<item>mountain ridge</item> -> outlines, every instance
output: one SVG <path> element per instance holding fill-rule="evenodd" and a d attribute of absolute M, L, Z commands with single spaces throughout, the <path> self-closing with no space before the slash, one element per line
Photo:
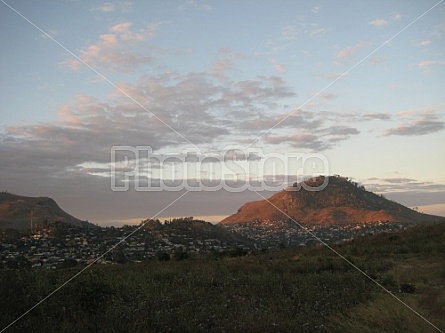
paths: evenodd
<path fill-rule="evenodd" d="M 76 226 L 89 227 L 96 227 L 93 224 L 76 218 L 61 209 L 54 199 L 47 197 L 30 197 L 4 192 L 0 192 L 0 229 L 4 229 L 8 228 L 20 230 L 31 228 L 31 219 L 33 227 L 43 226 L 46 224 L 51 224 L 57 222 L 68 223 Z"/>
<path fill-rule="evenodd" d="M 363 223 L 375 221 L 389 222 L 426 223 L 440 221 L 445 221 L 444 217 L 419 213 L 396 202 L 387 199 L 382 196 L 368 191 L 362 186 L 348 178 L 336 175 L 328 177 L 327 186 L 320 191 L 310 190 L 322 187 L 326 180 L 324 176 L 320 176 L 295 184 L 288 189 L 277 193 L 268 199 L 250 202 L 241 206 L 238 212 L 219 222 L 223 225 L 228 224 L 248 222 L 256 220 L 285 220 L 291 218 L 297 221 L 308 224 L 340 225 L 344 224 Z"/>

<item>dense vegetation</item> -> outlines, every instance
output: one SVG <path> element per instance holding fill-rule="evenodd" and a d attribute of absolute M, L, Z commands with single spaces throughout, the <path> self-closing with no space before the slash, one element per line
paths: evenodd
<path fill-rule="evenodd" d="M 238 256 L 193 256 L 185 260 L 153 261 L 128 265 L 93 266 L 78 276 L 9 328 L 7 332 L 404 332 L 437 332 L 434 328 L 329 249 L 321 247 L 296 250 L 286 249 L 279 251 Z M 399 232 L 366 237 L 336 246 L 335 250 L 441 329 L 445 329 L 443 314 L 445 306 L 445 274 L 443 258 L 445 251 L 445 224 L 412 228 Z M 79 271 L 79 268 L 59 270 L 0 270 L 0 331 Z"/>

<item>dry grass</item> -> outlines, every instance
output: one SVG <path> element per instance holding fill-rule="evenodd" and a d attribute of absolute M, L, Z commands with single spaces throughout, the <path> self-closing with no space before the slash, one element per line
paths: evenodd
<path fill-rule="evenodd" d="M 436 329 L 401 303 L 386 293 L 374 301 L 367 302 L 366 304 L 360 304 L 349 313 L 345 315 L 336 315 L 329 318 L 326 328 L 328 332 L 348 332 L 375 333 L 392 333 L 396 332 L 413 333 L 423 332 L 428 333 L 439 332 Z M 424 316 L 424 308 L 417 307 L 415 297 L 398 295 L 401 299 L 411 307 Z M 427 315 L 427 319 L 437 326 L 438 324 L 435 319 Z M 441 326 L 442 331 L 445 328 Z"/>

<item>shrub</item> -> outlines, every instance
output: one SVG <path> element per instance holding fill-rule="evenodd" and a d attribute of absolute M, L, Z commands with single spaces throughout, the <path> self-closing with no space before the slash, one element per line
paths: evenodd
<path fill-rule="evenodd" d="M 414 284 L 415 283 L 402 283 L 400 286 L 400 291 L 403 293 L 411 293 L 411 294 L 415 292 L 416 288 Z"/>

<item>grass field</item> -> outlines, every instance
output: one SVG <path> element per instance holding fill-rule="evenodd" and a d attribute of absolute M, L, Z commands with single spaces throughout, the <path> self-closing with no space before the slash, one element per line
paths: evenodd
<path fill-rule="evenodd" d="M 273 252 L 252 254 L 242 257 L 193 256 L 188 260 L 163 262 L 153 261 L 128 265 L 92 266 L 9 328 L 5 332 L 439 332 L 428 323 L 326 247 L 302 249 L 286 249 Z M 443 314 L 445 310 L 445 224 L 412 228 L 397 233 L 365 237 L 333 247 L 340 253 L 380 284 L 440 329 L 445 330 Z M 77 272 L 77 269 L 51 271 L 31 270 L 26 271 L 0 270 L 0 331 Z"/>

